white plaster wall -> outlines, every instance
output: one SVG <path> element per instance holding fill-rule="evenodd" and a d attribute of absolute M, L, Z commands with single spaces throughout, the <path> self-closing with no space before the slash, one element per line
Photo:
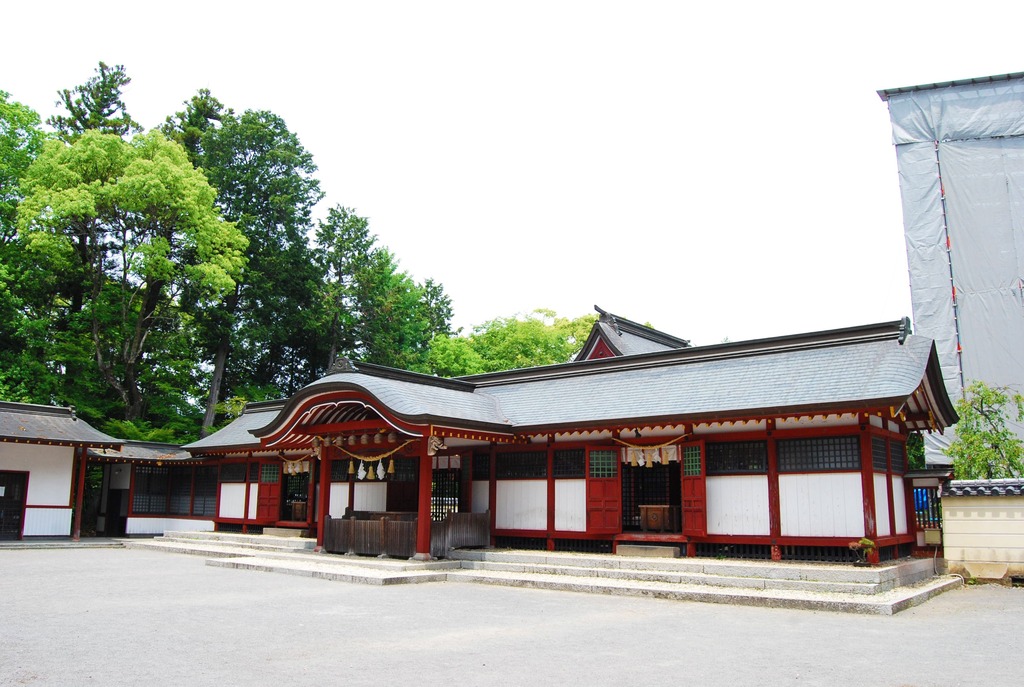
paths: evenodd
<path fill-rule="evenodd" d="M 248 519 L 254 520 L 257 516 L 258 504 L 258 493 L 259 487 L 258 483 L 252 483 L 248 485 L 249 492 L 248 513 Z"/>
<path fill-rule="evenodd" d="M 26 507 L 22 534 L 26 536 L 67 536 L 71 534 L 72 508 L 38 508 Z"/>
<path fill-rule="evenodd" d="M 495 529 L 536 530 L 547 530 L 547 484 L 545 480 L 498 480 L 497 485 L 495 511 Z"/>
<path fill-rule="evenodd" d="M 874 473 L 873 478 L 875 502 L 876 531 L 878 536 L 889 536 L 891 533 L 889 519 L 888 486 L 888 479 L 886 474 Z"/>
<path fill-rule="evenodd" d="M 349 505 L 349 483 L 332 483 L 330 486 L 330 492 L 329 515 L 333 518 L 339 518 L 343 517 L 345 510 Z"/>
<path fill-rule="evenodd" d="M 942 496 L 944 556 L 951 572 L 965 573 L 969 576 L 990 579 L 1000 579 L 1008 575 L 1024 575 L 1024 497 L 1012 496 L 984 496 L 962 497 Z"/>
<path fill-rule="evenodd" d="M 472 482 L 471 493 L 472 502 L 471 505 L 471 512 L 476 513 L 486 512 L 489 508 L 489 482 L 485 480 L 477 480 Z"/>
<path fill-rule="evenodd" d="M 864 522 L 861 473 L 816 473 L 811 474 L 785 474 L 779 476 L 781 528 L 781 534 L 785 536 L 864 537 Z"/>
<path fill-rule="evenodd" d="M 70 506 L 74 449 L 70 447 L 51 446 L 0 442 L 0 470 L 30 473 L 28 479 L 28 490 L 26 496 L 26 506 Z"/>
<path fill-rule="evenodd" d="M 366 511 L 386 511 L 386 506 L 387 486 L 386 482 L 373 482 L 371 483 L 361 482 L 354 485 L 353 510 Z"/>
<path fill-rule="evenodd" d="M 770 529 L 768 491 L 768 479 L 766 475 L 744 475 L 740 476 L 716 476 L 706 478 L 707 500 L 707 528 L 709 534 L 723 534 L 770 535 Z"/>
<path fill-rule="evenodd" d="M 196 531 L 209 532 L 214 531 L 214 522 L 210 520 L 202 520 L 132 516 L 127 519 L 125 532 L 129 535 L 159 535 L 169 531 Z"/>
<path fill-rule="evenodd" d="M 222 483 L 220 486 L 220 494 L 218 508 L 218 516 L 224 518 L 232 518 L 243 519 L 245 512 L 245 500 L 246 484 L 242 483 Z"/>
<path fill-rule="evenodd" d="M 899 476 L 892 476 L 893 492 L 893 507 L 895 515 L 896 534 L 905 534 L 909 531 L 908 527 L 907 502 L 903 477 Z"/>
<path fill-rule="evenodd" d="M 579 532 L 586 531 L 586 479 L 560 479 L 555 481 L 555 529 L 559 531 L 572 531 Z"/>

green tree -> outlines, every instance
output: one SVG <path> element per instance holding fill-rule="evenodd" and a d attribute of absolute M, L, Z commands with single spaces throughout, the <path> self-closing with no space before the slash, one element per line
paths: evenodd
<path fill-rule="evenodd" d="M 196 316 L 202 335 L 202 347 L 211 368 L 202 427 L 206 434 L 216 421 L 217 406 L 222 400 L 239 395 L 241 389 L 277 389 L 276 395 L 290 395 L 316 377 L 324 369 L 321 352 L 323 337 L 315 329 L 320 284 L 322 280 L 307 237 L 312 227 L 312 208 L 322 198 L 313 158 L 281 118 L 267 111 L 247 111 L 238 117 L 205 89 L 200 91 L 174 117 L 169 117 L 162 130 L 187 148 L 193 164 L 202 169 L 218 192 L 217 204 L 226 218 L 235 223 L 248 239 L 247 266 L 234 289 L 226 293 L 214 309 L 206 309 Z"/>
<path fill-rule="evenodd" d="M 46 122 L 55 129 L 60 137 L 68 141 L 90 130 L 122 136 L 142 132 L 142 128 L 128 113 L 122 98 L 122 89 L 131 83 L 123 65 L 108 66 L 100 61 L 95 74 L 85 84 L 59 91 L 57 105 L 63 105 L 67 115 L 53 115 Z"/>
<path fill-rule="evenodd" d="M 386 366 L 426 372 L 430 340 L 436 335 L 446 335 L 450 332 L 451 302 L 440 284 L 428 279 L 422 284 L 416 283 L 410 275 L 400 269 L 396 257 L 386 248 L 376 245 L 376 237 L 369 232 L 368 221 L 349 208 L 338 206 L 329 211 L 326 220 L 319 223 L 316 238 L 317 257 L 324 276 L 321 301 L 324 305 L 321 330 L 328 332 L 328 360 L 331 365 L 339 354 Z"/>
<path fill-rule="evenodd" d="M 40 275 L 53 275 L 37 291 L 50 296 L 36 304 L 49 324 L 47 354 L 67 377 L 86 372 L 81 358 L 85 348 L 106 390 L 112 391 L 126 420 L 146 420 L 146 403 L 170 393 L 180 400 L 193 372 L 191 324 L 180 308 L 180 295 L 189 290 L 196 301 L 211 302 L 233 288 L 244 264 L 245 237 L 231 224 L 224 221 L 214 206 L 215 191 L 190 163 L 183 148 L 156 131 L 127 142 L 116 135 L 87 130 L 71 142 L 51 141 L 29 168 L 24 179 L 25 198 L 19 209 L 19 228 Z M 85 388 L 78 392 L 88 402 Z"/>
<path fill-rule="evenodd" d="M 469 336 L 437 336 L 430 344 L 429 367 L 432 372 L 444 376 L 458 376 L 569 362 L 582 347 L 597 315 L 587 315 L 573 319 L 558 317 L 552 310 L 538 309 L 529 314 L 495 319 L 475 327 Z"/>
<path fill-rule="evenodd" d="M 991 387 L 980 381 L 974 381 L 964 391 L 964 395 L 955 405 L 960 418 L 955 427 L 957 436 L 946 450 L 946 454 L 953 458 L 955 475 L 959 479 L 992 479 L 1021 476 L 1024 471 L 1024 443 L 1007 425 L 1008 418 L 1020 422 L 1024 419 L 1024 396 L 1006 387 Z"/>
<path fill-rule="evenodd" d="M 27 271 L 24 247 L 17 234 L 17 208 L 22 196 L 21 179 L 40 150 L 46 137 L 40 128 L 40 116 L 30 108 L 12 100 L 7 92 L 0 91 L 0 398 L 30 402 L 49 402 L 48 389 L 52 380 L 34 356 L 28 343 L 29 323 L 25 316 L 22 286 L 31 282 L 33 275 Z"/>

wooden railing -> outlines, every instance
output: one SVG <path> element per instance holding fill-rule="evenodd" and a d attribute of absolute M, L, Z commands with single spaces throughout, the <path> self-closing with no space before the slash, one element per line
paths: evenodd
<path fill-rule="evenodd" d="M 390 512 L 348 511 L 344 518 L 332 518 L 328 516 L 324 524 L 324 549 L 329 553 L 410 558 L 416 553 L 417 513 Z M 458 547 L 488 546 L 490 541 L 489 513 L 450 513 L 443 521 L 433 522 L 431 528 L 431 557 L 445 558 L 450 550 Z"/>

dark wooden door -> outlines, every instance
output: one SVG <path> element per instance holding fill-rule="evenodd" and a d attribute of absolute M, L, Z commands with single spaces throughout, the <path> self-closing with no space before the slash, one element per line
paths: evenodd
<path fill-rule="evenodd" d="M 685 536 L 703 536 L 707 535 L 706 514 L 706 469 L 704 445 L 701 443 L 685 445 L 679 447 L 682 465 L 681 474 L 681 507 L 682 531 Z"/>
<path fill-rule="evenodd" d="M 25 505 L 28 473 L 20 472 L 0 472 L 0 540 L 16 540 L 21 539 Z"/>
<path fill-rule="evenodd" d="M 622 531 L 622 509 L 620 476 L 618 450 L 614 449 L 593 449 L 588 452 L 586 494 L 587 522 L 587 532 L 594 534 L 616 534 Z"/>

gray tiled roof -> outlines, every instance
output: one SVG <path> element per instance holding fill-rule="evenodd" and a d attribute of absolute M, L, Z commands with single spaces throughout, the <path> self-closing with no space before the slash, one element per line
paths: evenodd
<path fill-rule="evenodd" d="M 403 375 L 399 378 L 384 377 L 358 372 L 343 372 L 324 377 L 304 388 L 302 392 L 313 391 L 321 387 L 342 390 L 347 389 L 365 391 L 388 407 L 393 413 L 402 418 L 412 420 L 442 417 L 473 423 L 512 426 L 492 396 L 475 392 L 471 384 L 444 384 L 430 377 L 419 375 Z"/>
<path fill-rule="evenodd" d="M 921 382 L 931 349 L 931 339 L 910 336 L 902 346 L 893 339 L 770 352 L 753 355 L 677 361 L 667 360 L 661 365 L 596 373 L 489 386 L 482 390 L 495 398 L 518 427 L 577 424 L 585 422 L 740 413 L 746 411 L 855 405 L 868 400 L 901 399 L 910 396 Z"/>
<path fill-rule="evenodd" d="M 943 490 L 943 496 L 963 497 L 970 496 L 1024 496 L 1024 478 L 1008 478 L 1006 479 L 978 480 L 953 480 Z"/>
<path fill-rule="evenodd" d="M 925 379 L 930 360 L 937 364 L 931 339 L 910 335 L 901 345 L 890 327 L 877 326 L 794 337 L 667 351 L 447 380 L 369 365 L 335 372 L 309 385 L 289 401 L 252 406 L 228 428 L 184 448 L 194 451 L 259 446 L 258 436 L 268 435 L 305 399 L 353 390 L 370 396 L 399 418 L 416 423 L 432 423 L 505 432 L 640 421 L 680 421 L 759 414 L 859 408 L 868 405 L 899 405 L 912 396 Z M 941 427 L 956 419 L 951 409 L 947 418 L 937 418 Z"/>
<path fill-rule="evenodd" d="M 100 432 L 83 420 L 76 417 L 72 409 L 52 406 L 6 402 L 0 402 L 0 441 L 16 441 L 45 443 L 49 442 L 73 445 L 96 446 L 116 446 L 122 444 L 120 440 Z"/>
<path fill-rule="evenodd" d="M 215 448 L 219 449 L 259 445 L 251 432 L 261 428 L 271 423 L 285 405 L 285 400 L 278 401 L 249 404 L 241 415 L 227 426 L 208 436 L 186 445 L 181 448 L 197 452 L 207 449 Z"/>

